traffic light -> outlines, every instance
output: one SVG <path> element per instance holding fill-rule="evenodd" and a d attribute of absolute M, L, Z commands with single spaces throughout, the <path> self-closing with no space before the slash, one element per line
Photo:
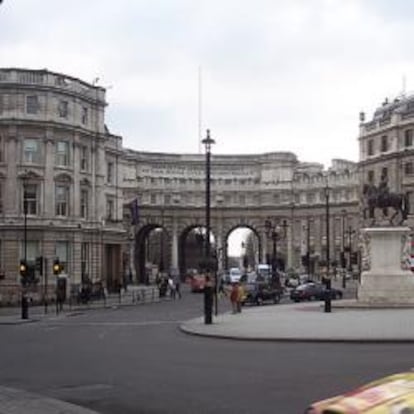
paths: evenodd
<path fill-rule="evenodd" d="M 43 258 L 41 255 L 40 257 L 36 257 L 35 262 L 35 269 L 38 270 L 40 275 L 42 276 L 43 274 Z"/>
<path fill-rule="evenodd" d="M 22 260 L 20 262 L 19 269 L 21 277 L 26 278 L 27 274 L 27 265 L 26 261 Z"/>
<path fill-rule="evenodd" d="M 55 259 L 53 263 L 53 274 L 55 275 L 59 275 L 61 272 L 63 268 L 63 267 L 60 263 L 59 259 Z"/>

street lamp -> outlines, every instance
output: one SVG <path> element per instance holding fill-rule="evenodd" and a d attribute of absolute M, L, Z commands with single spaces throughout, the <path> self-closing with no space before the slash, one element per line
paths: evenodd
<path fill-rule="evenodd" d="M 27 173 L 22 177 L 23 189 L 23 203 L 24 225 L 24 261 L 20 265 L 20 273 L 22 277 L 21 284 L 22 284 L 21 303 L 21 319 L 28 319 L 29 315 L 28 308 L 28 301 L 26 295 L 25 289 L 28 282 L 29 274 L 29 270 L 27 262 L 27 212 L 28 208 L 27 201 Z"/>
<path fill-rule="evenodd" d="M 305 256 L 302 256 L 302 264 L 305 265 L 308 277 L 312 276 L 311 275 L 310 251 L 310 222 L 311 220 L 308 216 L 306 219 L 306 226 L 303 226 L 304 230 L 306 230 L 306 252 Z"/>
<path fill-rule="evenodd" d="M 268 239 L 272 240 L 272 248 L 273 246 L 272 255 L 272 282 L 275 283 L 279 288 L 281 285 L 278 272 L 277 253 L 277 241 L 286 236 L 286 232 L 287 224 L 286 220 L 282 220 L 282 225 L 279 224 L 279 220 L 273 222 L 270 218 L 265 221 L 265 232 Z"/>
<path fill-rule="evenodd" d="M 346 272 L 345 251 L 345 226 L 346 210 L 342 210 L 342 247 L 341 258 L 342 278 L 342 287 L 346 289 Z"/>
<path fill-rule="evenodd" d="M 205 146 L 206 156 L 206 199 L 205 208 L 206 228 L 205 251 L 205 263 L 207 276 L 209 276 L 211 270 L 210 243 L 210 181 L 211 147 L 215 142 L 210 136 L 210 130 L 207 129 L 206 134 L 207 132 L 206 138 L 202 140 L 202 144 Z M 213 292 L 212 290 L 211 281 L 207 280 L 204 292 L 204 308 L 205 324 L 212 324 L 212 319 Z M 216 305 L 217 303 L 217 273 L 215 273 L 215 286 L 214 288 Z"/>
<path fill-rule="evenodd" d="M 325 280 L 326 290 L 324 312 L 331 312 L 331 294 L 330 265 L 330 236 L 329 219 L 330 221 L 329 204 L 330 188 L 327 183 L 324 188 L 325 202 L 326 224 L 326 275 Z"/>
<path fill-rule="evenodd" d="M 347 248 L 348 252 L 348 271 L 351 272 L 352 272 L 353 268 L 352 267 L 352 239 L 353 235 L 357 232 L 354 230 L 353 230 L 351 226 L 348 226 L 348 228 L 345 233 L 348 237 L 348 244 Z"/>

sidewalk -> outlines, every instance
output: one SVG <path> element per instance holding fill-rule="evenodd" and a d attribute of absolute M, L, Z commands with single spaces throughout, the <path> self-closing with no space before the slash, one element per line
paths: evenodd
<path fill-rule="evenodd" d="M 332 301 L 332 313 L 324 313 L 323 302 L 313 302 L 258 306 L 260 307 L 244 307 L 242 313 L 238 314 L 226 313 L 213 318 L 213 324 L 209 325 L 204 324 L 204 318 L 198 318 L 182 323 L 179 329 L 190 334 L 219 338 L 249 340 L 281 341 L 336 342 L 414 342 L 414 307 L 386 309 L 382 308 L 363 308 L 358 306 L 356 300 L 350 299 Z"/>
<path fill-rule="evenodd" d="M 72 414 L 98 414 L 97 412 L 69 403 L 37 394 L 16 389 L 0 386 L 0 414 L 20 414 L 24 413 L 37 414 L 55 414 L 59 413 Z"/>
<path fill-rule="evenodd" d="M 94 300 L 86 304 L 81 304 L 74 302 L 66 301 L 62 310 L 57 315 L 55 303 L 49 303 L 47 307 L 47 314 L 44 305 L 29 306 L 28 313 L 30 319 L 21 319 L 21 306 L 11 307 L 0 307 L 0 325 L 8 325 L 23 324 L 38 321 L 47 318 L 55 318 L 59 316 L 69 316 L 74 313 L 82 312 L 95 309 L 114 308 L 128 306 L 135 306 L 140 304 L 157 302 L 160 300 L 159 295 L 158 288 L 154 286 L 129 286 L 127 291 L 120 294 L 109 294 L 106 299 Z"/>

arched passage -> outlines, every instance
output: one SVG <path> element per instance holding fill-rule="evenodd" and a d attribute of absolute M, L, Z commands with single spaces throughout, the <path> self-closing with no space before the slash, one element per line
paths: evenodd
<path fill-rule="evenodd" d="M 225 235 L 224 251 L 223 254 L 224 266 L 227 271 L 230 267 L 234 267 L 255 269 L 259 263 L 262 257 L 262 243 L 259 235 L 256 229 L 250 225 L 240 224 L 229 229 Z"/>
<path fill-rule="evenodd" d="M 141 228 L 136 235 L 135 240 L 134 265 L 135 265 L 137 281 L 140 284 L 146 284 L 150 283 L 151 276 L 152 272 L 163 272 L 168 270 L 170 266 L 171 256 L 171 248 L 170 237 L 165 227 L 158 224 L 152 223 Z"/>
<path fill-rule="evenodd" d="M 199 270 L 202 263 L 205 257 L 206 230 L 205 227 L 198 225 L 194 225 L 186 228 L 181 232 L 179 239 L 179 264 L 180 274 L 184 275 L 191 269 L 195 269 Z M 210 252 L 214 257 L 215 247 L 215 240 L 214 235 L 210 232 Z"/>

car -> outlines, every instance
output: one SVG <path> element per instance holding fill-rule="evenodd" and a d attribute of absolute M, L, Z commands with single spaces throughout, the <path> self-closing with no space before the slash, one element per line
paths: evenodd
<path fill-rule="evenodd" d="M 295 288 L 291 290 L 290 295 L 290 299 L 295 302 L 298 302 L 306 300 L 325 300 L 327 290 L 325 285 L 321 283 L 317 282 L 307 282 L 309 283 L 302 284 Z M 341 290 L 335 288 L 331 288 L 330 291 L 330 299 L 340 299 L 344 296 Z"/>
<path fill-rule="evenodd" d="M 228 282 L 230 283 L 234 283 L 239 282 L 242 275 L 242 274 L 239 268 L 230 268 L 228 276 Z"/>
<path fill-rule="evenodd" d="M 192 276 L 190 282 L 190 286 L 191 292 L 195 293 L 199 292 L 203 292 L 205 287 L 206 279 L 205 280 L 205 275 L 201 274 L 197 274 Z"/>
<path fill-rule="evenodd" d="M 369 383 L 346 393 L 314 403 L 305 410 L 305 414 L 322 414 L 326 413 L 345 414 L 414 414 L 414 371 L 409 371 L 391 375 Z"/>
<path fill-rule="evenodd" d="M 242 304 L 253 304 L 260 305 L 267 301 L 271 301 L 275 304 L 279 302 L 282 296 L 283 292 L 280 288 L 266 282 L 255 281 L 243 284 L 245 294 L 243 299 Z"/>
<path fill-rule="evenodd" d="M 252 283 L 256 281 L 258 277 L 257 273 L 255 272 L 248 272 L 250 273 L 246 273 L 241 276 L 239 282 L 244 283 Z"/>

